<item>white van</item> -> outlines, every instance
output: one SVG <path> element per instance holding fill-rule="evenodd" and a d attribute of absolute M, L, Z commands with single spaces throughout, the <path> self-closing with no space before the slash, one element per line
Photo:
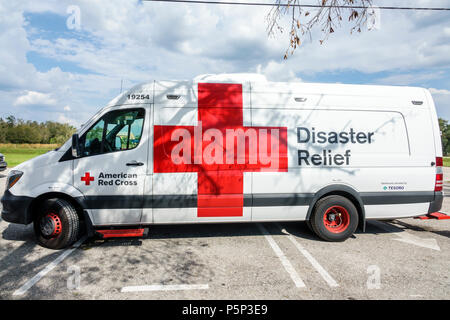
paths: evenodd
<path fill-rule="evenodd" d="M 7 188 L 2 199 L 4 221 L 26 224 L 33 223 L 40 245 L 56 249 L 68 246 L 80 236 L 82 224 L 88 232 L 120 229 L 130 230 L 156 224 L 286 221 L 305 221 L 320 238 L 329 241 L 343 241 L 354 233 L 358 225 L 364 230 L 365 220 L 412 217 L 438 211 L 442 204 L 442 151 L 438 121 L 433 101 L 428 90 L 421 88 L 355 85 L 269 82 L 254 76 L 200 76 L 191 81 L 155 81 L 136 86 L 117 97 L 95 115 L 62 147 L 16 166 L 8 175 Z"/>

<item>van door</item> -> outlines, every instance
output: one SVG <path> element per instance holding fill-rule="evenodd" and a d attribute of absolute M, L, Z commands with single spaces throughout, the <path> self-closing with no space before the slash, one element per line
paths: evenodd
<path fill-rule="evenodd" d="M 245 138 L 245 126 L 250 124 L 249 89 L 239 84 L 171 82 L 156 82 L 155 87 L 154 143 L 153 216 L 156 223 L 251 221 L 251 208 L 243 204 L 250 192 L 251 182 L 251 173 L 247 172 L 246 160 L 246 152 L 238 153 L 241 149 L 232 145 L 227 154 L 226 139 L 227 129 Z M 230 139 L 232 143 L 238 143 L 245 147 L 245 140 L 241 140 L 233 135 Z M 225 158 L 229 153 L 231 158 Z"/>
<path fill-rule="evenodd" d="M 135 224 L 140 222 L 142 212 L 144 187 L 147 167 L 149 119 L 149 108 L 140 107 L 123 107 L 107 112 L 80 137 L 80 143 L 82 147 L 82 157 L 74 160 L 74 169 L 73 174 L 74 186 L 85 195 L 84 204 L 89 211 L 93 225 Z"/>

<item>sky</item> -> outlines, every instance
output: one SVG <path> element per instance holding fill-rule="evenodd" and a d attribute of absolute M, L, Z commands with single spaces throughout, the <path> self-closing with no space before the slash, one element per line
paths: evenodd
<path fill-rule="evenodd" d="M 288 60 L 283 59 L 289 40 L 287 31 L 268 37 L 266 18 L 270 8 L 219 5 L 143 2 L 136 0 L 60 0 L 22 1 L 0 0 L 0 117 L 4 118 L 10 115 L 27 120 L 44 121 L 51 120 L 69 123 L 78 127 L 118 94 L 136 84 L 153 80 L 191 79 L 200 74 L 235 73 L 261 73 L 270 81 L 288 81 L 413 86 L 423 87 L 431 90 L 439 116 L 450 121 L 450 12 L 398 11 L 380 11 L 375 28 L 350 35 L 350 27 L 344 18 L 341 26 L 322 45 L 320 28 L 313 30 L 312 38 L 305 38 L 303 43 Z M 374 0 L 375 5 L 385 5 L 450 7 L 449 0 Z M 271 2 L 268 0 L 259 0 L 255 2 Z M 316 3 L 312 0 L 303 3 Z"/>

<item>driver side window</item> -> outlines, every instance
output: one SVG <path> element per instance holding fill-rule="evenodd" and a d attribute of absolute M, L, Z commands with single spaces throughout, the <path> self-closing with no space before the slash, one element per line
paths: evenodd
<path fill-rule="evenodd" d="M 89 156 L 118 151 L 134 149 L 139 144 L 142 134 L 145 113 L 144 109 L 127 109 L 112 111 L 104 115 L 96 124 L 91 127 L 81 139 L 83 147 L 83 156 Z"/>
<path fill-rule="evenodd" d="M 100 154 L 101 152 L 101 147 L 103 138 L 103 134 L 105 122 L 104 119 L 102 119 L 96 123 L 87 133 L 84 140 L 85 140 L 84 145 L 84 155 L 91 155 Z"/>

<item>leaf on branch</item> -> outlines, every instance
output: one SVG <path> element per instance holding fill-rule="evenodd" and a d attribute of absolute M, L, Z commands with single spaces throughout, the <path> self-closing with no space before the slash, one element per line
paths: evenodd
<path fill-rule="evenodd" d="M 329 37 L 329 35 L 336 32 L 335 27 L 341 27 L 343 19 L 347 17 L 351 25 L 349 33 L 354 34 L 355 31 L 361 34 L 364 26 L 368 23 L 370 16 L 369 12 L 372 4 L 375 0 L 315 0 L 311 1 L 319 4 L 318 10 L 308 11 L 295 7 L 303 2 L 300 0 L 275 0 L 276 5 L 272 8 L 267 16 L 268 25 L 267 29 L 270 36 L 275 30 L 283 34 L 283 29 L 278 23 L 283 20 L 283 15 L 291 15 L 290 22 L 290 29 L 288 28 L 285 34 L 289 39 L 289 47 L 284 56 L 284 59 L 288 59 L 303 42 L 303 36 L 308 35 L 311 39 L 312 31 L 316 28 L 321 31 L 324 36 L 320 41 L 321 46 Z"/>
<path fill-rule="evenodd" d="M 350 15 L 349 17 L 349 21 L 353 20 L 357 18 L 359 14 L 358 13 L 356 10 L 353 10 Z"/>

